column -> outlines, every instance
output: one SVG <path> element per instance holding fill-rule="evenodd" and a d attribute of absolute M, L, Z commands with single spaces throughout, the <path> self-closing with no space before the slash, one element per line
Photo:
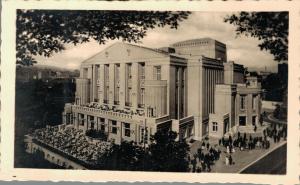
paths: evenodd
<path fill-rule="evenodd" d="M 104 120 L 105 128 L 105 132 L 108 133 L 109 136 L 110 130 L 109 126 L 110 128 L 109 121 L 109 120 L 105 118 Z"/>
<path fill-rule="evenodd" d="M 125 69 L 126 65 L 125 67 L 126 64 L 125 63 L 121 63 L 120 66 L 120 72 L 119 76 L 120 80 L 120 84 L 119 97 L 120 107 L 124 107 L 125 105 L 125 100 L 126 84 L 126 73 Z"/>
<path fill-rule="evenodd" d="M 182 74 L 183 70 L 182 72 L 182 67 L 179 67 L 178 70 L 178 111 L 179 119 L 183 117 L 183 111 L 182 107 L 183 103 L 181 102 L 183 102 L 182 95 L 182 76 L 183 76 Z"/>
<path fill-rule="evenodd" d="M 99 77 L 100 83 L 98 94 L 99 102 L 102 103 L 103 103 L 104 97 L 104 93 L 105 87 L 104 89 L 105 84 L 104 71 L 104 64 L 101 64 L 99 68 L 99 75 L 98 73 Z"/>
<path fill-rule="evenodd" d="M 83 129 L 84 133 L 85 133 L 88 127 L 88 123 L 87 116 L 88 115 L 84 114 L 84 128 Z"/>
<path fill-rule="evenodd" d="M 112 105 L 114 104 L 114 82 L 115 84 L 114 80 L 116 79 L 114 79 L 115 75 L 114 76 L 115 68 L 114 70 L 115 65 L 114 67 L 115 64 L 110 64 L 109 67 L 109 94 L 108 96 L 109 100 L 108 98 L 109 102 L 108 103 Z"/>
<path fill-rule="evenodd" d="M 96 87 L 97 83 L 96 85 L 97 82 L 96 65 L 92 65 L 92 73 L 91 88 L 92 92 L 91 93 L 92 97 L 91 95 L 91 102 L 95 102 L 95 100 L 97 97 L 96 92 L 97 94 L 96 89 L 97 89 Z"/>
<path fill-rule="evenodd" d="M 131 82 L 132 80 L 132 91 L 131 98 L 132 102 L 130 103 L 132 103 L 132 107 L 136 109 L 138 106 L 138 100 L 139 86 L 138 88 L 139 84 L 138 67 L 138 63 L 134 62 L 136 63 L 132 63 L 132 67 L 131 71 L 132 77 Z"/>
<path fill-rule="evenodd" d="M 79 128 L 78 117 L 78 113 L 74 113 L 73 117 L 74 116 L 73 118 L 74 126 L 77 130 Z"/>
<path fill-rule="evenodd" d="M 89 94 L 89 98 L 88 102 L 92 102 L 93 100 L 93 65 L 91 65 L 90 67 L 89 65 L 88 72 L 88 78 L 90 79 Z"/>

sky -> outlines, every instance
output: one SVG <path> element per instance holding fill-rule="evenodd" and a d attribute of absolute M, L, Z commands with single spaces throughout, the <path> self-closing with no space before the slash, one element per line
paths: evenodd
<path fill-rule="evenodd" d="M 224 17 L 233 13 L 231 12 L 218 12 L 214 13 L 210 12 L 193 12 L 187 19 L 180 23 L 178 29 L 170 29 L 169 27 L 157 28 L 148 31 L 146 36 L 138 44 L 146 47 L 155 48 L 164 47 L 176 42 L 191 39 L 209 37 L 217 40 L 227 45 L 227 60 L 243 65 L 250 70 L 265 70 L 273 72 L 277 72 L 277 62 L 273 60 L 273 55 L 269 54 L 268 51 L 261 51 L 258 46 L 260 42 L 255 38 L 243 36 L 236 37 L 235 27 L 233 25 L 224 22 Z M 121 41 L 115 40 L 110 40 L 104 45 L 99 45 L 96 41 L 92 40 L 91 42 L 77 45 L 78 46 L 70 45 L 66 45 L 66 49 L 48 58 L 38 56 L 36 59 L 40 65 L 44 65 L 67 68 L 68 69 L 79 69 L 81 62 L 90 57 L 96 54 L 112 44 Z"/>

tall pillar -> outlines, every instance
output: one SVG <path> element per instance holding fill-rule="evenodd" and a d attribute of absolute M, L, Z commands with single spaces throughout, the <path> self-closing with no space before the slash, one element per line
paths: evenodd
<path fill-rule="evenodd" d="M 97 99 L 96 88 L 97 90 L 96 86 L 98 84 L 96 84 L 97 82 L 96 65 L 92 65 L 92 72 L 91 87 L 92 92 L 91 95 L 91 102 L 95 102 L 96 97 Z"/>
<path fill-rule="evenodd" d="M 105 87 L 104 89 L 105 84 L 104 71 L 104 64 L 101 64 L 99 68 L 99 74 L 98 74 L 99 76 L 100 84 L 98 92 L 99 102 L 102 103 L 103 103 L 104 97 L 104 93 Z"/>
<path fill-rule="evenodd" d="M 109 134 L 108 135 L 110 134 L 110 129 L 109 120 L 105 118 L 104 120 L 105 128 L 105 132 Z"/>
<path fill-rule="evenodd" d="M 132 63 L 132 67 L 131 71 L 132 75 L 132 94 L 128 96 L 131 96 L 132 102 L 132 106 L 133 108 L 137 108 L 138 106 L 138 100 L 139 86 L 138 88 L 139 84 L 138 67 L 138 63 L 134 62 L 136 63 Z"/>
<path fill-rule="evenodd" d="M 108 98 L 109 96 L 109 101 L 108 103 L 112 105 L 114 104 L 114 87 L 115 87 L 114 85 L 115 81 L 114 81 L 115 76 L 114 72 L 115 74 L 115 64 L 110 64 L 109 67 L 109 93 Z"/>
<path fill-rule="evenodd" d="M 124 107 L 125 105 L 125 101 L 126 85 L 126 73 L 125 66 L 126 68 L 125 64 L 126 65 L 125 63 L 121 63 L 120 66 L 120 72 L 119 76 L 120 82 L 119 99 L 120 107 Z"/>
<path fill-rule="evenodd" d="M 88 78 L 90 79 L 89 94 L 89 102 L 92 102 L 93 100 L 93 65 L 91 65 L 90 67 L 89 65 L 88 72 Z"/>
<path fill-rule="evenodd" d="M 88 115 L 84 114 L 84 125 L 83 132 L 85 133 L 88 127 L 88 123 L 87 116 Z"/>

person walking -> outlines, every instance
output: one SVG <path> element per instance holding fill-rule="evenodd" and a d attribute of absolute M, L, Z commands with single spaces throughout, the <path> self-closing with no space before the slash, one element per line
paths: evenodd
<path fill-rule="evenodd" d="M 229 165 L 233 165 L 233 160 L 231 155 L 229 155 Z"/>

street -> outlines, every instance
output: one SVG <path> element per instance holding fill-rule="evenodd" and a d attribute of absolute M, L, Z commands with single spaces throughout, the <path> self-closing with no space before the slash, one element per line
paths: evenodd
<path fill-rule="evenodd" d="M 278 148 L 270 153 L 266 156 L 261 159 L 241 172 L 243 174 L 285 174 L 286 172 L 286 168 L 287 144 L 284 144 L 284 145 Z"/>

